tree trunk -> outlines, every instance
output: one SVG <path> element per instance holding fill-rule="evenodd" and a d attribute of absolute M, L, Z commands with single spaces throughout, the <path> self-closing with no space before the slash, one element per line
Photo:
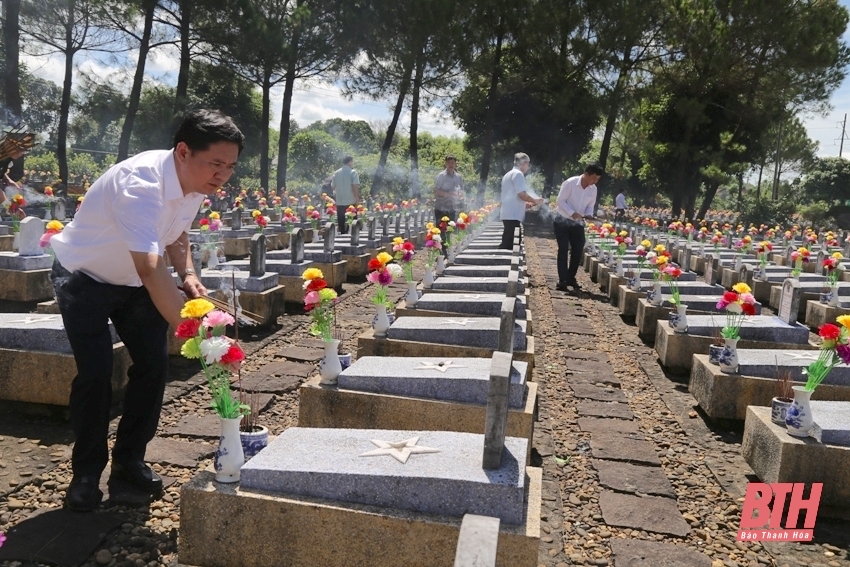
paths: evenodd
<path fill-rule="evenodd" d="M 418 141 L 417 137 L 418 129 L 418 119 L 420 90 L 424 73 L 424 68 L 423 55 L 421 52 L 417 58 L 415 75 L 413 85 L 410 126 L 410 136 L 409 149 L 411 173 L 410 175 L 411 187 L 411 198 L 419 199 L 421 195 L 418 171 Z"/>
<path fill-rule="evenodd" d="M 476 198 L 476 207 L 482 207 L 492 158 L 492 151 L 498 89 L 501 73 L 501 56 L 504 33 L 504 17 L 500 16 L 498 25 L 493 65 L 487 99 L 487 109 L 484 128 L 484 137 L 482 141 L 482 156 L 479 180 Z"/>
<path fill-rule="evenodd" d="M 68 185 L 69 179 L 67 148 L 67 138 L 73 74 L 73 61 L 75 53 L 74 44 L 74 24 L 76 16 L 75 10 L 76 0 L 68 0 L 68 18 L 65 24 L 65 68 L 63 86 L 60 105 L 59 123 L 57 129 L 57 157 L 60 181 Z"/>
<path fill-rule="evenodd" d="M 392 120 L 388 127 L 385 139 L 382 147 L 379 161 L 372 184 L 371 195 L 374 196 L 378 194 L 383 184 L 384 172 L 389 152 L 398 122 L 409 87 L 414 65 L 412 61 L 405 67 Z"/>
<path fill-rule="evenodd" d="M 703 220 L 715 196 L 720 184 L 719 182 L 713 181 L 706 186 L 706 192 L 703 201 L 696 218 L 699 220 Z"/>
<path fill-rule="evenodd" d="M 760 166 L 758 180 L 756 196 L 756 202 L 758 203 L 760 202 L 760 198 L 762 181 L 762 177 L 764 168 L 763 162 Z"/>
<path fill-rule="evenodd" d="M 685 216 L 686 220 L 693 220 L 694 216 L 694 211 L 696 198 L 698 189 L 697 189 L 699 182 L 695 180 L 694 181 L 691 186 L 695 188 L 693 190 L 688 192 L 686 196 L 685 211 Z"/>
<path fill-rule="evenodd" d="M 620 65 L 618 77 L 611 95 L 603 138 L 600 150 L 599 163 L 605 169 L 607 165 L 607 161 L 610 151 L 611 142 L 619 111 L 620 99 L 623 90 L 624 90 L 627 78 L 631 65 L 631 47 L 627 47 L 624 51 L 624 57 Z M 606 173 L 601 181 L 597 195 L 595 209 L 598 209 L 599 203 L 609 184 L 610 176 Z"/>
<path fill-rule="evenodd" d="M 127 111 L 123 125 L 119 142 L 117 160 L 119 162 L 125 160 L 128 156 L 132 131 L 140 100 L 147 55 L 150 49 L 150 42 L 154 15 L 159 0 L 146 0 L 142 5 L 144 12 L 144 26 L 139 48 L 137 65 L 133 83 L 130 94 Z"/>
<path fill-rule="evenodd" d="M 269 132 L 270 106 L 271 72 L 266 70 L 263 78 L 262 93 L 262 104 L 260 162 L 260 177 L 261 189 L 266 190 L 269 186 Z"/>
<path fill-rule="evenodd" d="M 20 31 L 19 26 L 20 0 L 4 0 L 3 40 L 5 53 L 4 95 L 6 108 L 13 114 L 15 121 L 21 120 L 22 112 L 22 102 L 20 90 L 19 59 L 19 41 Z M 10 178 L 19 179 L 23 174 L 23 159 L 17 159 L 10 171 Z"/>
<path fill-rule="evenodd" d="M 180 25 L 180 62 L 176 90 L 174 111 L 175 129 L 182 120 L 188 101 L 188 84 L 190 65 L 191 52 L 190 48 L 191 16 L 192 0 L 181 0 L 179 3 L 181 16 Z"/>
<path fill-rule="evenodd" d="M 744 184 L 743 179 L 743 173 L 739 173 L 736 175 L 738 184 L 738 189 L 737 202 L 740 207 L 742 200 L 743 188 Z"/>
<path fill-rule="evenodd" d="M 297 68 L 301 31 L 300 25 L 293 32 L 289 58 L 287 63 L 281 112 L 278 154 L 278 164 L 276 174 L 276 185 L 278 190 L 284 190 L 286 186 L 288 163 L 288 148 L 290 137 L 291 107 Z M 299 0 L 296 6 L 301 6 L 303 2 Z"/>

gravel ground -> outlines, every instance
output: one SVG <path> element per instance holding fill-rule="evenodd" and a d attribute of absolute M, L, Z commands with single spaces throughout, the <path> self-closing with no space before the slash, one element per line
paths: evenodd
<path fill-rule="evenodd" d="M 714 431 L 702 419 L 686 389 L 667 378 L 656 361 L 654 351 L 637 339 L 636 329 L 622 322 L 615 309 L 599 298 L 598 289 L 581 273 L 580 281 L 590 293 L 569 300 L 582 315 L 570 320 L 556 317 L 552 300 L 561 301 L 565 294 L 553 291 L 555 240 L 533 236 L 526 241 L 537 354 L 534 378 L 541 385 L 539 420 L 535 431 L 533 464 L 544 469 L 540 566 L 613 565 L 611 542 L 619 538 L 677 543 L 709 556 L 713 567 L 797 566 L 847 567 L 850 524 L 819 519 L 814 544 L 775 543 L 766 545 L 735 542 L 743 494 L 750 471 L 740 455 L 740 432 Z M 665 476 L 673 486 L 679 511 L 692 529 L 684 538 L 606 525 L 599 502 L 602 490 L 596 470 L 591 466 L 590 435 L 578 429 L 577 400 L 564 377 L 563 357 L 566 352 L 607 354 L 644 439 L 653 443 Z M 0 481 L 5 469 L 13 470 L 30 452 L 42 454 L 43 468 L 34 470 L 0 495 L 0 531 L 6 531 L 40 512 L 61 507 L 70 476 L 65 426 L 54 418 L 18 413 L 12 409 L 0 417 Z M 133 566 L 177 565 L 180 488 L 200 468 L 210 467 L 212 458 L 204 458 L 195 467 L 154 464 L 155 471 L 172 479 L 162 498 L 144 507 L 115 506 L 96 513 L 121 518 L 117 528 L 110 531 L 82 565 Z M 168 430 L 188 416 L 209 416 L 208 399 L 202 378 L 179 358 L 171 360 L 177 378 L 169 384 L 158 437 L 198 444 L 197 436 L 167 434 Z M 249 356 L 243 371 L 248 374 L 280 358 L 276 356 L 283 347 L 310 345 L 309 320 L 303 313 L 284 316 L 274 332 L 243 337 Z M 371 290 L 364 284 L 346 284 L 338 309 L 344 352 L 356 352 L 356 336 L 368 327 L 374 309 L 370 301 Z M 260 420 L 274 435 L 297 423 L 297 389 L 274 394 Z M 6 435 L 8 422 L 34 431 L 53 430 L 53 436 Z M 398 300 L 406 290 L 402 284 L 390 290 L 391 299 Z M 559 332 L 567 324 L 580 332 Z M 3 567 L 22 565 L 18 562 L 2 562 Z"/>

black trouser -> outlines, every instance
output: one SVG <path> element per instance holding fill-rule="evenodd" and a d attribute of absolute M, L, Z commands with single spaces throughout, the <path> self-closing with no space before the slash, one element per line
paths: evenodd
<path fill-rule="evenodd" d="M 617 208 L 619 209 L 615 209 L 615 218 L 618 219 L 623 219 L 625 216 L 625 209 L 621 209 Z"/>
<path fill-rule="evenodd" d="M 512 250 L 516 229 L 520 227 L 522 221 L 516 220 L 502 220 L 504 228 L 502 239 L 499 248 L 502 249 Z M 521 232 L 520 234 L 520 244 L 521 242 Z"/>
<path fill-rule="evenodd" d="M 457 212 L 452 210 L 445 210 L 435 209 L 435 225 L 439 228 L 441 228 L 441 236 L 443 245 L 441 249 L 443 256 L 447 256 L 448 251 L 445 245 L 446 241 L 446 231 L 440 227 L 443 217 L 448 217 L 450 221 L 457 221 Z"/>
<path fill-rule="evenodd" d="M 77 375 L 72 383 L 70 399 L 71 426 L 76 437 L 72 455 L 73 476 L 100 475 L 108 462 L 107 438 L 112 400 L 113 343 L 109 325 L 110 320 L 132 359 L 124 400 L 122 417 L 119 424 L 112 453 L 113 461 L 125 463 L 144 458 L 147 443 L 154 437 L 159 419 L 168 367 L 167 340 L 168 324 L 155 307 L 146 288 L 123 286 L 100 283 L 79 271 L 70 275 L 56 261 L 52 271 L 58 304 L 77 367 Z"/>
<path fill-rule="evenodd" d="M 341 206 L 343 205 L 337 205 L 337 220 L 338 228 L 337 230 L 338 234 L 347 234 L 348 231 L 347 228 L 346 210 L 349 205 Z"/>
<path fill-rule="evenodd" d="M 554 224 L 554 232 L 558 245 L 557 263 L 559 282 L 571 282 L 575 279 L 582 257 L 585 240 L 585 229 L 583 225 L 573 220 L 564 218 L 557 214 Z"/>

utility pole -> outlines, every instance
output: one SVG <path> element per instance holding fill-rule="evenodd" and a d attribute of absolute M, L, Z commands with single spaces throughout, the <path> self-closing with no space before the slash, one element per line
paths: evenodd
<path fill-rule="evenodd" d="M 779 196 L 780 163 L 783 131 L 784 121 L 780 122 L 775 157 L 775 167 L 773 184 L 772 197 L 774 201 L 778 200 Z"/>
<path fill-rule="evenodd" d="M 843 150 L 843 143 L 845 138 L 846 128 L 847 117 L 847 113 L 845 113 L 844 118 L 842 125 L 841 142 L 840 140 L 839 158 L 843 157 L 842 156 Z"/>

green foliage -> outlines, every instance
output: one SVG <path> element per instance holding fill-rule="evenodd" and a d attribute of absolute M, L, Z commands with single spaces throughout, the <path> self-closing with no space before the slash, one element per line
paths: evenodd
<path fill-rule="evenodd" d="M 763 198 L 759 201 L 755 200 L 754 196 L 747 195 L 743 200 L 738 209 L 739 214 L 738 222 L 746 227 L 753 223 L 757 226 L 764 224 L 771 226 L 783 226 L 793 224 L 791 219 L 795 212 L 796 208 L 794 203 L 786 197 L 775 201 L 769 199 Z"/>
<path fill-rule="evenodd" d="M 24 167 L 25 171 L 43 172 L 55 175 L 58 173 L 58 163 L 55 152 L 47 151 L 41 151 L 30 153 L 24 157 Z"/>
<path fill-rule="evenodd" d="M 361 120 L 355 121 L 338 118 L 334 118 L 326 120 L 314 122 L 305 128 L 305 131 L 317 130 L 325 132 L 334 138 L 348 145 L 354 153 L 361 154 L 375 153 L 379 149 L 377 137 L 375 133 L 366 121 Z"/>
<path fill-rule="evenodd" d="M 818 201 L 800 207 L 798 211 L 799 216 L 806 221 L 807 226 L 810 225 L 821 225 L 830 218 L 830 204 L 824 201 Z"/>
<path fill-rule="evenodd" d="M 801 195 L 803 202 L 824 201 L 831 204 L 850 198 L 850 160 L 836 157 L 817 158 L 811 167 L 806 171 L 801 183 Z"/>
<path fill-rule="evenodd" d="M 290 170 L 292 177 L 319 184 L 337 169 L 342 166 L 342 158 L 352 150 L 347 144 L 338 140 L 323 130 L 316 130 L 306 129 L 296 134 L 291 140 L 289 156 Z"/>

